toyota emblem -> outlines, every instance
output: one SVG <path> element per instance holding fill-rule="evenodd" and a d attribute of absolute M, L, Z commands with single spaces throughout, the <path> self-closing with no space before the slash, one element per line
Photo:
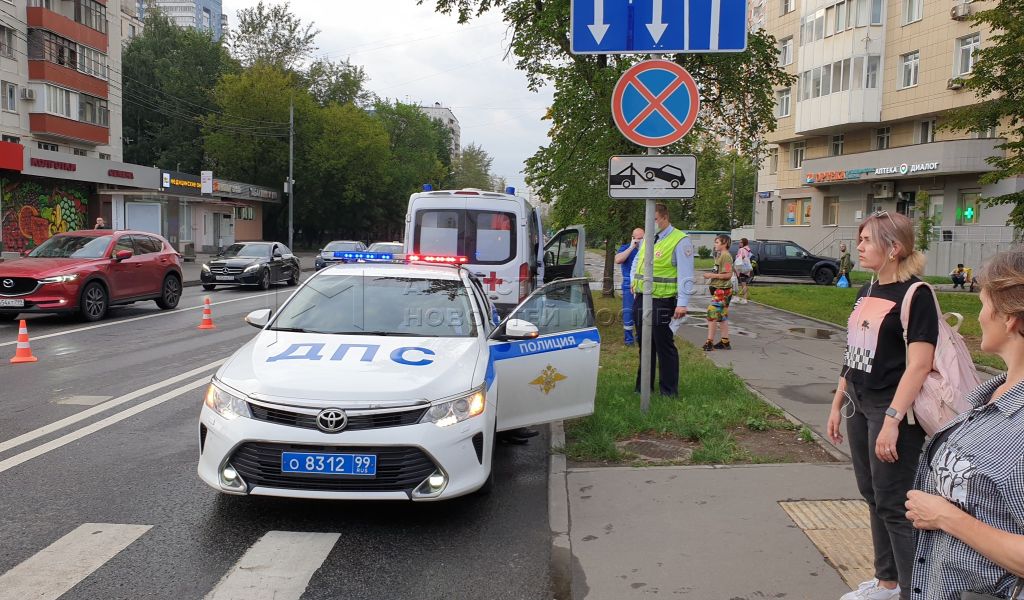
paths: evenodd
<path fill-rule="evenodd" d="M 323 410 L 318 414 L 316 419 L 317 427 L 322 431 L 328 433 L 336 433 L 341 431 L 346 427 L 348 418 L 346 412 L 340 409 L 328 408 Z"/>
<path fill-rule="evenodd" d="M 2 283 L 4 288 L 12 288 L 16 285 L 13 279 L 4 279 Z"/>

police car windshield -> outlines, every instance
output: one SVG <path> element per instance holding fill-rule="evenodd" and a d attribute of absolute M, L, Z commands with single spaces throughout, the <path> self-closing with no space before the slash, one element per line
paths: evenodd
<path fill-rule="evenodd" d="M 307 331 L 326 334 L 414 336 L 419 337 L 472 337 L 476 335 L 475 317 L 468 291 L 461 281 L 453 280 L 398 277 L 356 274 L 331 274 L 325 273 L 304 285 L 282 310 L 271 326 L 271 330 Z"/>

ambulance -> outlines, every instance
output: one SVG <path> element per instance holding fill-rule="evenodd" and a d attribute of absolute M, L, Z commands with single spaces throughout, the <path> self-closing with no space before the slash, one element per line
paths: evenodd
<path fill-rule="evenodd" d="M 558 232 L 545 244 L 543 240 L 543 226 L 539 212 L 524 198 L 515 195 L 515 188 L 507 188 L 505 193 L 483 191 L 478 189 L 433 190 L 426 184 L 423 192 L 411 194 L 408 205 L 404 240 L 406 256 L 413 260 L 420 256 L 465 257 L 465 265 L 482 283 L 488 298 L 496 307 L 499 315 L 504 316 L 542 284 L 560 279 L 584 277 L 585 231 L 581 225 L 573 225 Z"/>

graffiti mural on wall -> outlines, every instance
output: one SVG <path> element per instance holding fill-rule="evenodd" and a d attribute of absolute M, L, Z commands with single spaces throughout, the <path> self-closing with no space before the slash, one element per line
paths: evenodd
<path fill-rule="evenodd" d="M 86 227 L 87 210 L 89 199 L 89 190 L 87 186 L 74 182 L 17 180 L 0 178 L 0 192 L 2 199 L 0 217 L 3 233 L 3 250 L 17 252 L 33 249 L 57 233 L 82 229 Z"/>

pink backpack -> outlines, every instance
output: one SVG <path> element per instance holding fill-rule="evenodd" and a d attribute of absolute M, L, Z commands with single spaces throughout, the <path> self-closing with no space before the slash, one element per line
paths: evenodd
<path fill-rule="evenodd" d="M 903 300 L 901 308 L 901 321 L 904 331 L 904 340 L 906 346 L 911 302 L 917 289 L 922 285 L 928 288 L 935 303 L 936 311 L 939 316 L 938 335 L 932 367 L 912 407 L 912 413 L 908 414 L 908 419 L 916 419 L 929 436 L 933 435 L 957 415 L 973 408 L 966 400 L 967 394 L 981 384 L 969 350 L 958 330 L 964 317 L 957 313 L 942 313 L 933 289 L 926 282 L 917 282 L 910 286 Z M 946 321 L 950 315 L 957 318 L 956 326 L 952 326 Z"/>

